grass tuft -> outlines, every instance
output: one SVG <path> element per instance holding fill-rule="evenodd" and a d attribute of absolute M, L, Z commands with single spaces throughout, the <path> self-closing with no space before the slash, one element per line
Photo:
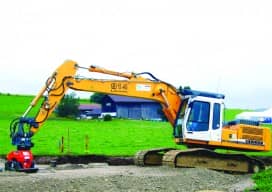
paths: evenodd
<path fill-rule="evenodd" d="M 254 174 L 253 177 L 252 177 L 256 184 L 256 186 L 254 190 L 256 191 L 265 192 L 272 192 L 272 168 L 271 168 L 269 169 L 268 169 L 264 171 Z"/>

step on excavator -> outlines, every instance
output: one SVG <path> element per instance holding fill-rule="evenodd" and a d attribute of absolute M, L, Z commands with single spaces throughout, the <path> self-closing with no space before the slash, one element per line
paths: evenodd
<path fill-rule="evenodd" d="M 241 154 L 226 154 L 215 152 L 215 149 L 221 148 L 226 149 L 237 149 L 241 151 L 271 151 L 271 133 L 269 128 L 260 126 L 257 122 L 241 120 L 235 120 L 224 124 L 224 95 L 188 89 L 176 88 L 172 85 L 159 79 L 149 72 L 135 73 L 125 73 L 108 70 L 97 66 L 83 67 L 79 66 L 75 61 L 68 60 L 58 67 L 47 80 L 44 86 L 32 101 L 23 115 L 19 118 L 12 121 L 10 127 L 12 144 L 16 146 L 18 150 L 10 152 L 7 156 L 6 170 L 11 170 L 29 172 L 35 172 L 38 170 L 35 166 L 31 149 L 33 146 L 31 139 L 54 110 L 64 95 L 69 89 L 89 92 L 93 92 L 149 99 L 157 102 L 161 104 L 163 113 L 173 128 L 173 138 L 176 143 L 186 145 L 189 149 L 183 150 L 168 148 L 149 149 L 137 152 L 135 156 L 135 164 L 140 166 L 155 165 L 167 165 L 173 167 L 203 167 L 216 170 L 245 173 L 252 172 L 256 172 L 265 168 L 265 164 L 262 160 Z M 78 70 L 87 70 L 93 75 L 99 73 L 112 76 L 115 78 L 107 78 L 83 77 L 78 74 Z M 37 103 L 43 97 L 42 103 L 35 117 L 28 117 L 29 112 L 35 107 Z"/>

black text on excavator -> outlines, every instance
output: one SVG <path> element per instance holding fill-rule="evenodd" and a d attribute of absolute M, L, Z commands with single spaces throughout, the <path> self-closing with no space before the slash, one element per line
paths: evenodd
<path fill-rule="evenodd" d="M 33 100 L 30 105 L 22 116 L 12 122 L 10 127 L 11 133 L 12 144 L 17 146 L 17 150 L 12 152 L 7 155 L 6 169 L 30 172 L 38 171 L 34 164 L 32 155 L 30 150 L 33 145 L 31 138 L 39 129 L 54 110 L 68 89 L 91 92 L 95 92 L 119 95 L 149 99 L 159 102 L 162 106 L 163 111 L 166 117 L 173 127 L 173 136 L 176 143 L 188 145 L 189 149 L 185 150 L 180 150 L 164 148 L 139 151 L 135 156 L 135 164 L 140 165 L 157 165 L 166 164 L 175 167 L 204 167 L 217 170 L 240 172 L 254 172 L 265 168 L 264 163 L 259 159 L 240 154 L 222 154 L 212 151 L 216 148 L 237 149 L 249 151 L 271 151 L 271 136 L 270 129 L 259 126 L 256 122 L 242 121 L 233 121 L 225 124 L 223 119 L 224 109 L 224 95 L 198 91 L 187 89 L 177 89 L 170 84 L 160 80 L 148 72 L 138 73 L 121 73 L 94 66 L 88 68 L 80 67 L 75 61 L 66 61 L 54 71 L 54 73 L 47 80 L 45 85 Z M 84 78 L 77 76 L 77 69 L 86 69 L 93 73 L 101 73 L 118 77 L 118 79 Z M 44 95 L 44 100 L 37 114 L 34 118 L 26 117 L 30 111 Z"/>

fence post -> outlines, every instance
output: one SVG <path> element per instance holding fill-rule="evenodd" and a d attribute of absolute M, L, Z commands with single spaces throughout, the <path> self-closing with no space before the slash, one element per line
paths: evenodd
<path fill-rule="evenodd" d="M 68 126 L 67 133 L 68 131 L 67 136 L 68 134 L 67 138 L 68 136 L 67 141 L 67 153 L 69 156 L 70 152 L 70 130 Z"/>
<path fill-rule="evenodd" d="M 89 136 L 87 135 L 85 135 L 85 153 L 88 153 L 89 151 Z"/>
<path fill-rule="evenodd" d="M 59 144 L 59 148 L 61 153 L 65 152 L 64 151 L 64 136 L 62 136 L 60 141 Z"/>

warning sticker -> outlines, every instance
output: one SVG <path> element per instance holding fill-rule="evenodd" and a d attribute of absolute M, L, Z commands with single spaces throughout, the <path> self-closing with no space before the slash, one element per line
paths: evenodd
<path fill-rule="evenodd" d="M 151 91 L 151 85 L 145 84 L 136 84 L 136 91 Z"/>

